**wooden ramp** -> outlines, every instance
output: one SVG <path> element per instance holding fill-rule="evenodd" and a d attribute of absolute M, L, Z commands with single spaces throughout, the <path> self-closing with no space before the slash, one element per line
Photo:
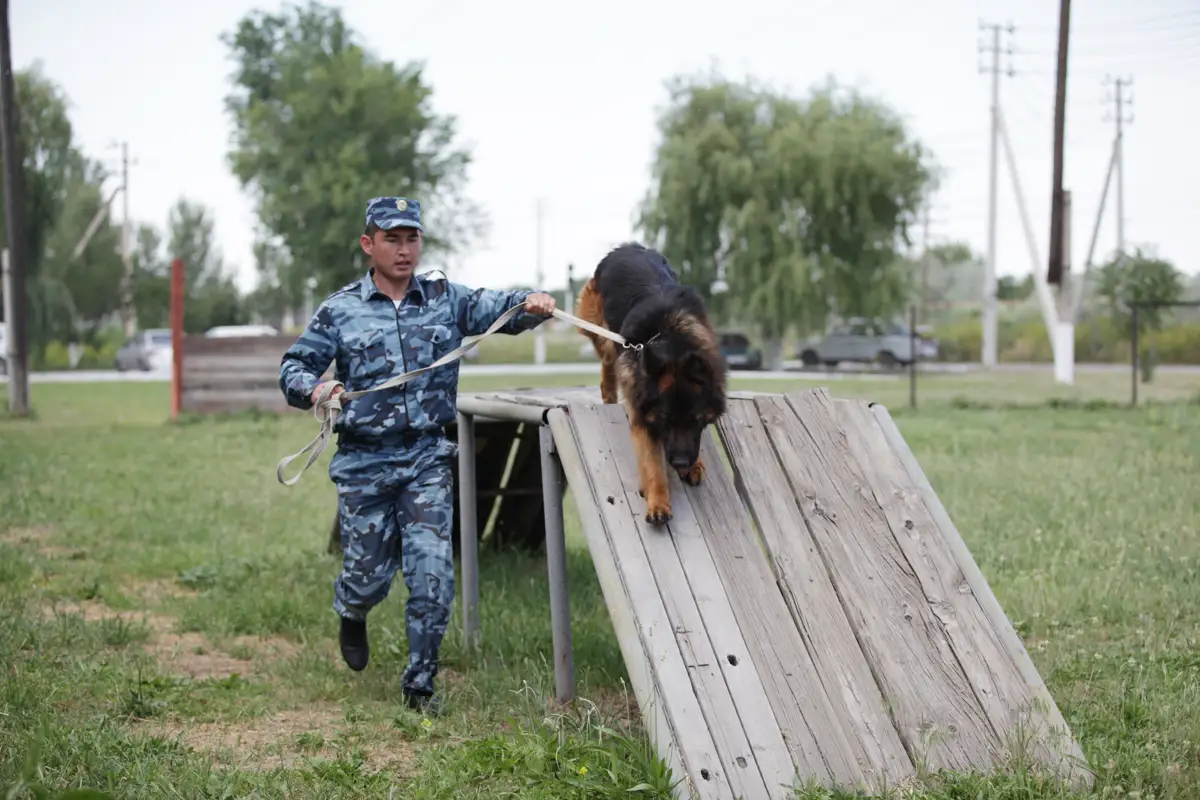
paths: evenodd
<path fill-rule="evenodd" d="M 674 518 L 664 529 L 647 525 L 624 407 L 571 397 L 545 415 L 574 497 L 639 705 L 656 748 L 681 780 L 681 794 L 707 798 L 785 798 L 794 785 L 810 783 L 879 792 L 927 769 L 994 771 L 1015 759 L 1037 760 L 1081 784 L 1090 782 L 1084 759 L 1017 636 L 884 408 L 859 401 L 833 401 L 823 389 L 784 395 L 733 395 L 728 413 L 702 442 L 708 473 L 701 487 L 686 487 L 671 473 Z"/>

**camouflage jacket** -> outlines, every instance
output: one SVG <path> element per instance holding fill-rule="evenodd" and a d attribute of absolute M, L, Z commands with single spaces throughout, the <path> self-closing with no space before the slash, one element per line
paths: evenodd
<path fill-rule="evenodd" d="M 335 377 L 350 391 L 366 390 L 398 375 L 429 365 L 460 345 L 464 336 L 481 334 L 507 310 L 533 292 L 473 289 L 442 279 L 415 276 L 400 306 L 377 288 L 370 272 L 333 293 L 319 306 L 304 332 L 282 357 L 278 382 L 290 407 L 312 409 L 311 394 L 330 364 L 336 362 Z M 341 441 L 370 445 L 417 431 L 436 431 L 455 421 L 459 362 L 455 361 L 396 388 L 364 396 L 346 403 L 335 427 Z M 506 323 L 499 333 L 515 334 L 537 327 L 546 318 L 522 313 Z"/>

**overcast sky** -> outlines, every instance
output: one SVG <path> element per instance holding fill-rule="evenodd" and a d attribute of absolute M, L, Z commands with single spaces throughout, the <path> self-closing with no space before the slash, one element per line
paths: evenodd
<path fill-rule="evenodd" d="M 633 236 L 633 211 L 648 187 L 649 165 L 657 139 L 655 120 L 669 76 L 717 67 L 734 77 L 748 76 L 801 94 L 830 75 L 882 98 L 903 114 L 950 172 L 931 210 L 930 242 L 964 238 L 980 253 L 987 251 L 989 76 L 980 74 L 981 21 L 1014 24 L 1003 64 L 1019 74 L 1001 79 L 1001 98 L 1041 262 L 1047 258 L 1057 7 L 1055 0 L 742 0 L 736 3 L 613 0 L 590 7 L 546 0 L 517 0 L 502 4 L 465 0 L 404 4 L 374 0 L 350 0 L 339 5 L 366 46 L 389 61 L 423 60 L 437 111 L 458 116 L 461 136 L 475 152 L 468 191 L 491 216 L 491 240 L 453 269 L 452 278 L 474 285 L 534 284 L 536 275 L 536 200 L 545 197 L 543 257 L 549 287 L 562 286 L 569 261 L 585 274 L 611 245 Z M 231 124 L 222 107 L 233 65 L 218 37 L 251 9 L 281 6 L 236 0 L 178 3 L 147 0 L 15 0 L 10 4 L 14 66 L 22 70 L 38 60 L 69 97 L 76 138 L 88 153 L 118 163 L 117 141 L 128 140 L 133 159 L 130 200 L 134 219 L 164 226 L 169 205 L 182 195 L 214 209 L 219 247 L 245 289 L 253 285 L 251 207 L 225 163 Z M 1200 157 L 1195 144 L 1200 126 L 1200 0 L 1095 0 L 1074 5 L 1067 121 L 1065 184 L 1074 194 L 1073 263 L 1080 269 L 1090 237 L 1114 135 L 1105 73 L 1133 78 L 1132 124 L 1125 138 L 1125 231 L 1129 245 L 1152 244 L 1189 274 L 1200 269 Z M 1000 160 L 998 273 L 1028 275 L 1030 259 L 1006 165 Z M 1116 246 L 1115 194 L 1110 194 L 1097 248 L 1102 255 Z M 358 220 L 346 228 L 347 239 L 359 236 Z"/>

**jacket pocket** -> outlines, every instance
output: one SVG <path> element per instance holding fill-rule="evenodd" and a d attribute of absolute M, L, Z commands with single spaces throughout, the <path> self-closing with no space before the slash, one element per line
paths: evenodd
<path fill-rule="evenodd" d="M 377 383 L 377 379 L 388 372 L 390 365 L 385 342 L 385 332 L 377 329 L 346 336 L 344 342 L 347 352 L 347 374 L 353 390 L 361 390 Z"/>

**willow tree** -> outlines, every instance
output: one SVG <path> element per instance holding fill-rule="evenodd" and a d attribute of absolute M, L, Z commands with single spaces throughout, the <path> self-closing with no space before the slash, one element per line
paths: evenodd
<path fill-rule="evenodd" d="M 920 145 L 910 138 L 901 120 L 884 105 L 829 83 L 802 100 L 754 85 L 719 78 L 674 80 L 669 87 L 671 101 L 658 122 L 662 139 L 655 155 L 652 186 L 641 207 L 639 226 L 647 240 L 660 247 L 686 280 L 703 292 L 719 316 L 753 320 L 768 343 L 768 359 L 778 366 L 778 339 L 793 326 L 810 329 L 822 326 L 832 311 L 844 315 L 887 316 L 903 309 L 913 275 L 901 252 L 933 174 Z M 711 289 L 717 277 L 724 277 L 729 293 L 714 298 Z"/>

